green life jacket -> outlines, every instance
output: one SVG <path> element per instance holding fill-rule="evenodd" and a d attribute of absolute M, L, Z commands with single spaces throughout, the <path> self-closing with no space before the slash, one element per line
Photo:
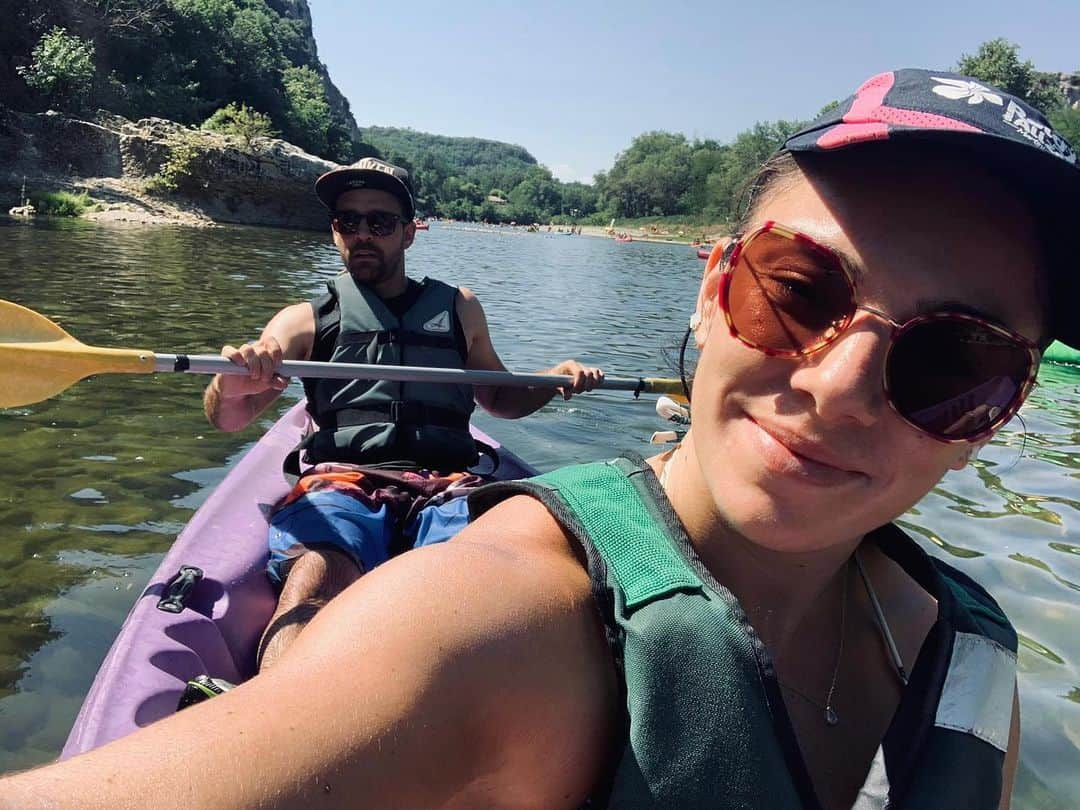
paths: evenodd
<path fill-rule="evenodd" d="M 305 440 L 306 460 L 311 463 L 330 461 L 370 464 L 398 461 L 447 472 L 464 469 L 477 462 L 477 449 L 468 427 L 474 404 L 472 386 L 415 382 L 320 379 L 306 384 L 308 409 L 320 429 Z M 462 368 L 465 364 L 455 340 L 457 288 L 425 277 L 419 297 L 400 318 L 396 317 L 376 294 L 344 272 L 327 285 L 337 297 L 340 314 L 340 329 L 331 357 L 332 362 Z"/>
<path fill-rule="evenodd" d="M 569 467 L 527 481 L 491 484 L 469 498 L 474 517 L 504 498 L 523 493 L 536 497 L 582 546 L 614 660 L 625 687 L 625 748 L 610 781 L 591 799 L 591 805 L 621 808 L 813 808 L 820 807 L 780 692 L 769 653 L 733 595 L 704 568 L 656 478 L 639 456 L 628 454 L 616 460 Z M 997 808 L 1002 786 L 1002 770 L 1011 722 L 1016 668 L 1016 634 L 995 602 L 970 578 L 924 553 L 911 539 L 890 523 L 867 536 L 938 601 L 938 618 L 928 635 L 897 710 L 870 769 L 855 808 Z"/>

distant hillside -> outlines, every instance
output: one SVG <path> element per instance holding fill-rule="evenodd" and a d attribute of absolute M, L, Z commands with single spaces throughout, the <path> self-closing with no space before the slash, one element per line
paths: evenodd
<path fill-rule="evenodd" d="M 555 217 L 587 217 L 596 211 L 596 193 L 584 184 L 562 184 L 524 148 L 513 144 L 470 137 L 451 137 L 392 127 L 367 127 L 362 130 L 363 140 L 374 147 L 384 158 L 407 168 L 413 176 L 420 211 L 453 218 L 494 221 L 545 222 Z"/>
<path fill-rule="evenodd" d="M 421 132 L 407 128 L 381 127 L 374 126 L 362 129 L 362 138 L 388 159 L 396 159 L 420 173 L 436 170 L 442 175 L 453 176 L 478 184 L 486 194 L 492 190 L 509 190 L 518 184 L 530 168 L 538 166 L 537 160 L 522 146 L 471 137 L 453 137 Z"/>
<path fill-rule="evenodd" d="M 34 0 L 0 0 L 0 101 L 18 110 L 35 112 L 50 108 L 79 113 L 99 107 L 131 119 L 158 117 L 196 126 L 229 103 L 242 104 L 269 119 L 269 125 L 285 139 L 315 155 L 347 163 L 367 153 L 348 103 L 332 81 L 318 57 L 307 0 Z"/>
<path fill-rule="evenodd" d="M 516 165 L 522 170 L 537 164 L 537 160 L 524 148 L 514 144 L 471 137 L 453 137 L 421 132 L 408 128 L 371 126 L 363 129 L 364 139 L 384 152 L 394 152 L 415 163 L 426 152 L 435 150 L 450 167 L 459 167 L 465 170 L 497 169 Z"/>

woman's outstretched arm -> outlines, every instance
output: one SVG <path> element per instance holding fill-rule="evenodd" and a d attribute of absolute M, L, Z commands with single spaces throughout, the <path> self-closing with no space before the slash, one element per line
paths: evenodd
<path fill-rule="evenodd" d="M 539 504 L 520 496 L 496 508 L 452 543 L 405 554 L 367 575 L 323 609 L 277 666 L 236 689 L 88 754 L 0 781 L 0 807 L 142 808 L 148 795 L 187 807 L 214 808 L 316 806 L 425 807 L 573 807 L 583 800 L 609 756 L 615 682 L 586 576 L 556 525 Z"/>

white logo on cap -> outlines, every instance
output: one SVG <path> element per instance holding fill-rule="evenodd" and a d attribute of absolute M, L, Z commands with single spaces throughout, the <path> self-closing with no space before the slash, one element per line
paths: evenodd
<path fill-rule="evenodd" d="M 1004 103 L 1002 97 L 991 89 L 973 81 L 936 77 L 930 77 L 935 81 L 943 83 L 932 88 L 932 92 L 940 96 L 953 100 L 960 100 L 967 99 L 968 105 L 975 105 L 980 104 L 984 101 L 1000 106 Z"/>
<path fill-rule="evenodd" d="M 1025 110 L 1011 100 L 1003 116 L 1003 121 L 1011 126 L 1021 135 L 1043 149 L 1071 164 L 1075 164 L 1077 160 L 1077 155 L 1066 140 L 1050 127 L 1034 119 L 1028 117 Z"/>
<path fill-rule="evenodd" d="M 423 330 L 432 332 L 447 333 L 450 331 L 450 317 L 449 312 L 444 310 L 423 325 Z"/>

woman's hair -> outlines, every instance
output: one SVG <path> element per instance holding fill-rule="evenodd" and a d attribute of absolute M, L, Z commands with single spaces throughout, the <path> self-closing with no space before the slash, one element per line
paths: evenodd
<path fill-rule="evenodd" d="M 775 154 L 766 161 L 742 187 L 739 194 L 739 202 L 736 219 L 732 225 L 732 236 L 737 236 L 743 233 L 763 199 L 770 193 L 793 182 L 795 178 L 801 174 L 799 166 L 793 154 L 786 151 Z"/>

